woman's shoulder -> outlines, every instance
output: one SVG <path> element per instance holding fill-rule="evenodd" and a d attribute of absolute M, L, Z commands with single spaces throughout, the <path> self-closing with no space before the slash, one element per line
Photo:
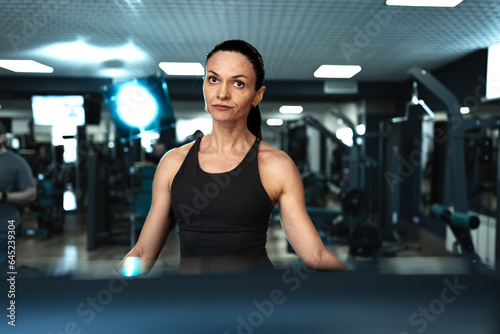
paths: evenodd
<path fill-rule="evenodd" d="M 259 172 L 262 184 L 268 193 L 274 204 L 278 201 L 286 185 L 292 183 L 300 182 L 300 176 L 298 173 L 296 165 L 290 157 L 283 151 L 273 147 L 265 142 L 261 142 L 259 146 L 258 163 Z"/>
<path fill-rule="evenodd" d="M 172 161 L 182 160 L 183 161 L 192 147 L 196 141 L 192 141 L 179 147 L 174 148 L 165 153 L 161 160 Z"/>
<path fill-rule="evenodd" d="M 164 154 L 160 161 L 158 166 L 158 170 L 166 171 L 168 174 L 175 175 L 184 161 L 189 151 L 192 147 L 194 145 L 194 141 L 184 145 L 170 150 Z"/>
<path fill-rule="evenodd" d="M 270 145 L 262 141 L 260 142 L 259 149 L 259 164 L 263 164 L 267 168 L 275 169 L 286 168 L 291 168 L 289 167 L 295 168 L 295 164 L 291 158 L 285 152 Z"/>

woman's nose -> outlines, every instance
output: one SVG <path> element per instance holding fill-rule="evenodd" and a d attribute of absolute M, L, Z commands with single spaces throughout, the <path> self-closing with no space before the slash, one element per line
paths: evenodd
<path fill-rule="evenodd" d="M 221 84 L 220 86 L 219 84 L 219 89 L 217 93 L 217 97 L 222 100 L 228 99 L 229 97 L 229 91 L 226 85 L 227 84 Z"/>

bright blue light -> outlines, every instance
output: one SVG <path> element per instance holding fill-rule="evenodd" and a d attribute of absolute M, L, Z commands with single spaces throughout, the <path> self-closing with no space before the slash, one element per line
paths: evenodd
<path fill-rule="evenodd" d="M 175 120 L 166 82 L 162 76 L 158 75 L 143 78 L 139 78 L 117 83 L 109 86 L 105 86 L 100 88 L 111 117 L 116 127 L 116 133 L 120 140 L 128 140 L 137 139 L 139 134 L 144 131 L 148 131 L 159 132 L 165 129 L 174 127 Z"/>
<path fill-rule="evenodd" d="M 119 117 L 128 125 L 132 127 L 143 128 L 145 127 L 155 120 L 158 112 L 158 105 L 152 94 L 142 86 L 137 83 L 129 83 L 121 89 L 117 96 L 117 108 Z"/>
<path fill-rule="evenodd" d="M 127 259 L 126 257 L 122 270 L 122 275 L 126 277 L 131 277 L 139 275 L 141 272 L 141 263 L 140 258 L 136 257 L 128 257 Z"/>

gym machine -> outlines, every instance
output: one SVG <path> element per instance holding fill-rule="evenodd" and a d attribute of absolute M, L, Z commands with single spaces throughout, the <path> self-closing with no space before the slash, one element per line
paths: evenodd
<path fill-rule="evenodd" d="M 329 111 L 342 120 L 351 130 L 353 134 L 353 143 L 352 147 L 346 145 L 318 121 L 310 116 L 305 117 L 305 122 L 319 130 L 325 137 L 331 139 L 344 147 L 344 153 L 342 159 L 342 170 L 343 174 L 342 185 L 342 192 L 340 196 L 342 207 L 342 218 L 344 219 L 333 226 L 332 234 L 338 238 L 334 243 L 339 241 L 349 244 L 350 248 L 349 252 L 350 256 L 377 257 L 382 244 L 378 230 L 373 225 L 369 223 L 371 207 L 370 200 L 368 193 L 364 190 L 367 186 L 366 181 L 366 173 L 367 169 L 375 167 L 378 163 L 363 153 L 359 143 L 361 139 L 352 121 L 347 117 L 337 108 L 334 108 Z M 312 220 L 318 220 L 314 212 L 309 212 Z"/>
<path fill-rule="evenodd" d="M 98 151 L 90 150 L 87 161 L 87 195 L 88 199 L 87 204 L 87 250 L 95 250 L 104 240 L 109 241 L 112 235 L 111 229 L 110 218 L 109 177 L 109 168 L 105 157 Z"/>
<path fill-rule="evenodd" d="M 71 165 L 63 163 L 63 151 L 62 146 L 56 146 L 50 145 L 51 153 L 51 160 L 45 160 L 45 164 L 39 158 L 39 164 L 35 169 L 37 176 L 36 184 L 37 188 L 37 197 L 36 201 L 30 204 L 30 216 L 36 218 L 37 223 L 34 228 L 26 228 L 22 227 L 21 234 L 31 236 L 36 236 L 40 235 L 43 239 L 47 239 L 57 234 L 63 233 L 64 229 L 65 210 L 63 205 L 64 197 L 64 189 L 68 183 L 74 180 L 73 169 Z"/>
<path fill-rule="evenodd" d="M 359 188 L 364 181 L 363 175 L 361 173 L 359 164 L 360 164 L 361 149 L 357 143 L 359 137 L 353 124 L 345 115 L 336 109 L 332 109 L 332 113 L 344 121 L 353 132 L 353 146 L 349 147 L 345 143 L 338 139 L 336 135 L 326 128 L 323 124 L 313 117 L 308 115 L 303 118 L 303 121 L 308 125 L 318 130 L 324 138 L 330 139 L 342 148 L 344 153 L 342 157 L 343 174 L 342 187 L 344 193 L 349 189 L 355 188 Z"/>
<path fill-rule="evenodd" d="M 384 247 L 383 254 L 387 256 L 395 256 L 399 251 L 410 250 L 421 251 L 421 246 L 403 243 L 399 233 L 399 225 L 401 217 L 401 197 L 403 193 L 406 202 L 410 203 L 407 214 L 415 223 L 419 222 L 421 196 L 420 185 L 422 181 L 420 170 L 422 151 L 421 145 L 422 121 L 428 121 L 434 119 L 434 114 L 424 101 L 418 98 L 418 85 L 414 81 L 412 91 L 412 97 L 406 104 L 404 116 L 390 119 L 379 123 L 379 160 L 382 165 L 382 172 L 380 181 L 382 193 L 380 197 L 379 207 L 381 208 L 380 220 L 385 240 L 392 242 Z M 403 191 L 403 184 L 412 190 L 408 192 Z M 412 138 L 412 142 L 402 140 L 404 133 L 406 138 Z"/>
<path fill-rule="evenodd" d="M 347 145 L 315 118 L 308 115 L 298 121 L 304 124 L 310 126 L 320 132 L 322 139 L 322 147 L 324 147 L 324 140 L 329 139 L 338 145 L 342 152 L 342 171 L 341 192 L 339 196 L 342 206 L 342 211 L 319 207 L 308 204 L 306 209 L 317 230 L 320 232 L 320 236 L 325 232 L 330 235 L 323 237 L 323 241 L 329 244 L 348 244 L 350 248 L 350 256 L 377 257 L 381 244 L 381 238 L 377 229 L 369 222 L 371 205 L 367 192 L 363 190 L 365 187 L 366 169 L 377 165 L 376 161 L 362 153 L 359 136 L 353 123 L 339 110 L 335 108 L 330 111 L 337 117 L 343 120 L 346 125 L 353 131 L 353 147 Z M 311 183 L 307 179 L 303 179 L 307 198 L 308 187 Z M 327 168 L 323 158 L 322 164 L 323 172 Z M 342 221 L 333 224 L 340 216 L 342 216 Z M 326 177 L 323 183 L 327 182 Z"/>
<path fill-rule="evenodd" d="M 497 199 L 496 222 L 500 222 L 500 195 L 499 197 L 500 191 L 500 145 L 498 145 L 497 162 Z M 496 249 L 495 253 L 496 261 L 496 268 L 500 268 L 500 230 L 497 225 L 496 231 L 496 235 L 495 239 L 496 243 Z"/>
<path fill-rule="evenodd" d="M 480 222 L 478 217 L 464 213 L 458 212 L 453 212 L 444 205 L 436 203 L 431 206 L 431 215 L 446 222 L 457 240 L 454 245 L 454 254 L 461 254 L 473 263 L 481 263 L 481 260 L 475 251 L 470 232 L 470 230 L 479 227 Z M 461 249 L 458 249 L 459 245 Z"/>
<path fill-rule="evenodd" d="M 466 179 L 466 166 L 464 142 L 465 132 L 476 129 L 485 128 L 500 128 L 500 119 L 465 119 L 460 112 L 461 105 L 452 93 L 426 70 L 416 67 L 409 70 L 409 74 L 426 87 L 446 105 L 448 118 L 446 139 L 448 150 L 446 161 L 445 185 L 449 183 L 451 189 L 445 189 L 444 203 L 434 203 L 431 209 L 432 216 L 446 222 L 456 239 L 454 247 L 456 255 L 460 255 L 471 260 L 472 263 L 481 263 L 480 259 L 476 253 L 472 240 L 470 230 L 479 227 L 479 217 L 469 213 Z M 454 210 L 447 209 L 452 205 Z"/>

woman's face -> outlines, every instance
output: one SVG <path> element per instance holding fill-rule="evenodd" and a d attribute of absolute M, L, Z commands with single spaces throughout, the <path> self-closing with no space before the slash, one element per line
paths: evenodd
<path fill-rule="evenodd" d="M 256 105 L 261 101 L 265 88 L 263 85 L 258 91 L 255 91 L 256 77 L 252 65 L 245 56 L 237 52 L 219 51 L 212 55 L 206 62 L 203 90 L 205 102 L 205 108 L 215 121 L 236 121 L 242 119 L 246 120 L 249 112 L 252 105 Z"/>

